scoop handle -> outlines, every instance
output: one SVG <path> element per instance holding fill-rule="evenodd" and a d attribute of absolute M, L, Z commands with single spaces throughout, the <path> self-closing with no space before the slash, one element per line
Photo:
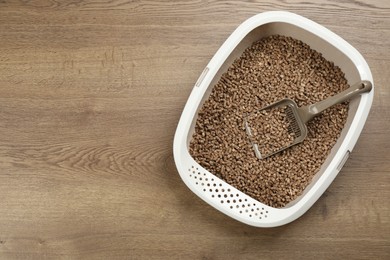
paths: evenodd
<path fill-rule="evenodd" d="M 326 109 L 336 104 L 338 104 L 357 96 L 358 95 L 363 93 L 370 92 L 372 88 L 372 82 L 364 80 L 357 83 L 345 90 L 341 92 L 322 101 L 307 106 L 300 109 L 300 115 L 305 123 L 309 121 L 314 117 L 321 113 Z"/>

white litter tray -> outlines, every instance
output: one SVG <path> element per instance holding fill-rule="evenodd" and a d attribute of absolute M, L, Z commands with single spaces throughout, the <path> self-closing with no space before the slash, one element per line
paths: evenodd
<path fill-rule="evenodd" d="M 288 36 L 301 40 L 312 48 L 323 54 L 326 59 L 332 61 L 342 69 L 350 85 L 362 80 L 373 81 L 369 67 L 360 53 L 342 38 L 320 25 L 302 16 L 287 12 L 276 11 L 262 13 L 249 18 L 237 28 L 219 49 L 201 74 L 193 89 L 182 113 L 174 138 L 174 158 L 179 173 L 183 181 L 196 195 L 215 208 L 233 218 L 249 225 L 260 227 L 273 227 L 283 225 L 296 219 L 306 212 L 324 192 L 334 179 L 344 164 L 357 141 L 367 118 L 373 99 L 374 91 L 364 94 L 350 102 L 347 121 L 337 142 L 319 171 L 314 177 L 310 185 L 304 190 L 303 194 L 283 208 L 273 208 L 258 201 L 243 193 L 214 175 L 197 163 L 191 156 L 189 152 L 189 144 L 193 133 L 198 111 L 208 97 L 211 90 L 234 60 L 242 55 L 244 50 L 254 42 L 264 37 L 276 34 Z"/>

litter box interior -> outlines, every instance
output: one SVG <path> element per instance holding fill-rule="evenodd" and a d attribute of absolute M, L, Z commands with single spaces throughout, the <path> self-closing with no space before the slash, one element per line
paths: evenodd
<path fill-rule="evenodd" d="M 355 83 L 361 80 L 357 69 L 353 63 L 347 56 L 334 46 L 323 39 L 297 26 L 291 24 L 279 22 L 273 22 L 258 27 L 247 34 L 231 53 L 217 72 L 208 86 L 206 91 L 197 109 L 196 115 L 209 96 L 214 85 L 218 82 L 222 75 L 235 60 L 241 56 L 245 49 L 251 46 L 253 42 L 257 41 L 265 37 L 278 34 L 279 35 L 289 36 L 302 41 L 307 44 L 313 49 L 321 53 L 325 59 L 334 62 L 345 74 L 347 80 L 350 85 Z M 230 208 L 242 213 L 262 219 L 267 217 L 268 212 L 267 208 L 259 207 L 256 200 L 252 199 L 207 171 L 203 171 L 196 165 L 191 165 L 187 168 L 191 178 L 195 178 L 196 183 L 202 186 L 204 192 L 209 193 L 211 198 L 216 198 L 219 203 L 229 203 Z M 350 100 L 347 120 L 341 133 L 336 143 L 320 169 L 314 176 L 311 182 L 300 196 L 286 205 L 285 208 L 290 207 L 299 201 L 307 193 L 329 165 L 343 141 L 350 127 L 356 113 L 360 101 L 360 97 Z M 195 116 L 192 121 L 190 129 L 187 136 L 187 151 L 189 148 L 189 144 L 194 133 L 197 116 Z"/>

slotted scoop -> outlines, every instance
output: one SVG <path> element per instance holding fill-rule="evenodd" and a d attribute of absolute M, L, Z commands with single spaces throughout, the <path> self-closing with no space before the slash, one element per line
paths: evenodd
<path fill-rule="evenodd" d="M 362 81 L 337 94 L 322 101 L 303 107 L 298 107 L 295 101 L 288 99 L 283 99 L 250 114 L 244 118 L 244 123 L 247 134 L 255 152 L 256 158 L 263 159 L 280 152 L 303 141 L 307 135 L 307 129 L 306 124 L 314 117 L 320 114 L 326 109 L 336 104 L 338 104 L 364 93 L 372 91 L 372 84 L 368 81 Z"/>

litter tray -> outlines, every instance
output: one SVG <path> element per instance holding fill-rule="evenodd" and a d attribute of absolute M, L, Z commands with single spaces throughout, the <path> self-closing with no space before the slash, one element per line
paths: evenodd
<path fill-rule="evenodd" d="M 338 140 L 323 164 L 301 196 L 297 198 L 282 208 L 274 208 L 266 205 L 250 197 L 211 173 L 196 162 L 189 153 L 189 143 L 193 134 L 198 112 L 209 95 L 213 87 L 236 58 L 240 57 L 244 50 L 254 42 L 264 37 L 276 34 L 293 37 L 302 41 L 320 53 L 328 60 L 332 61 L 342 69 L 350 85 L 362 80 L 373 81 L 369 67 L 360 53 L 342 38 L 320 25 L 302 16 L 287 12 L 275 11 L 277 12 L 267 12 L 256 15 L 243 22 L 230 36 L 220 48 L 202 72 L 192 91 L 183 111 L 175 134 L 173 147 L 176 166 L 183 181 L 197 196 L 218 210 L 231 217 L 246 224 L 259 227 L 273 227 L 286 224 L 296 219 L 306 212 L 324 192 L 342 168 L 358 139 L 367 118 L 373 100 L 374 90 L 350 101 L 347 121 Z"/>

